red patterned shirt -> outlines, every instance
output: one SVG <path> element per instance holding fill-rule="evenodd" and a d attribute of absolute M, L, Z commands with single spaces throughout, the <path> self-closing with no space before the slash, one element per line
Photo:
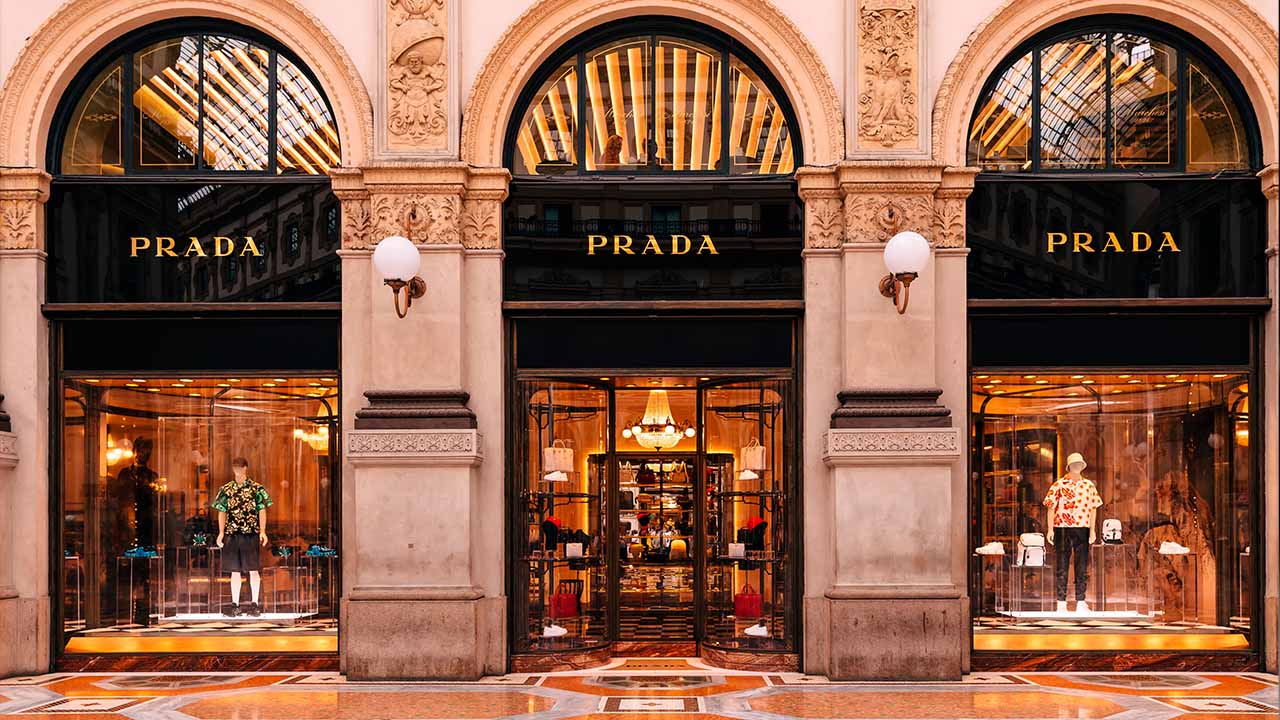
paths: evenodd
<path fill-rule="evenodd" d="M 1093 511 L 1103 504 L 1095 486 L 1091 481 L 1083 477 L 1074 481 L 1066 476 L 1053 483 L 1043 501 L 1044 506 L 1053 508 L 1053 526 L 1058 527 L 1089 527 Z"/>

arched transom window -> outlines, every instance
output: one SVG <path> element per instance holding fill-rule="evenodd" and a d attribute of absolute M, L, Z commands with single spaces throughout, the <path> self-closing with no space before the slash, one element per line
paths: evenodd
<path fill-rule="evenodd" d="M 332 112 L 321 91 L 300 64 L 265 39 L 210 33 L 186 33 L 148 38 L 120 51 L 83 86 L 59 138 L 60 173 L 66 175 L 181 174 L 206 171 L 275 174 L 323 174 L 340 163 L 340 143 Z"/>
<path fill-rule="evenodd" d="M 1015 54 L 996 73 L 976 105 L 969 132 L 969 162 L 990 171 L 1024 171 L 1216 172 L 1226 170 L 1248 170 L 1251 166 L 1249 132 L 1220 62 L 1184 39 L 1174 36 L 1102 26 L 1036 42 Z"/>
<path fill-rule="evenodd" d="M 646 34 L 599 40 L 553 64 L 549 76 L 527 96 L 508 143 L 510 165 L 517 176 L 546 176 L 617 172 L 625 173 L 660 172 L 749 175 L 787 174 L 794 171 L 798 142 L 788 121 L 790 110 L 772 88 L 773 83 L 723 43 L 697 41 L 676 35 Z"/>

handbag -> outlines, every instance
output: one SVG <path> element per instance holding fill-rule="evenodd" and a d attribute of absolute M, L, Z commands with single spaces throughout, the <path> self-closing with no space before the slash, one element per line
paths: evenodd
<path fill-rule="evenodd" d="M 628 488 L 619 488 L 619 509 L 624 510 L 631 510 L 635 508 L 635 494 L 633 490 Z"/>
<path fill-rule="evenodd" d="M 671 541 L 668 556 L 668 560 L 688 560 L 687 542 L 683 539 L 675 539 Z"/>
<path fill-rule="evenodd" d="M 629 462 L 623 462 L 620 467 L 620 483 L 625 484 L 633 484 L 636 482 L 637 470 L 636 466 Z"/>
<path fill-rule="evenodd" d="M 759 443 L 758 439 L 752 438 L 747 445 L 740 450 L 742 468 L 755 471 L 760 471 L 766 469 L 766 448 Z"/>
<path fill-rule="evenodd" d="M 675 467 L 671 475 L 671 481 L 676 484 L 683 484 L 689 481 L 687 466 L 685 462 L 681 460 Z"/>
<path fill-rule="evenodd" d="M 748 581 L 734 597 L 734 615 L 740 618 L 751 618 L 760 617 L 763 613 L 762 595 L 757 592 Z"/>
<path fill-rule="evenodd" d="M 1043 533 L 1023 533 L 1019 536 L 1017 565 L 1029 567 L 1040 567 L 1044 565 L 1045 545 L 1045 539 Z"/>
<path fill-rule="evenodd" d="M 1122 543 L 1122 527 L 1119 519 L 1113 518 L 1108 518 L 1103 520 L 1102 527 L 1102 542 L 1105 544 L 1118 544 Z"/>
<path fill-rule="evenodd" d="M 564 440 L 554 440 L 551 446 L 543 448 L 543 472 L 548 473 L 557 471 L 569 473 L 574 471 L 574 451 Z"/>
<path fill-rule="evenodd" d="M 584 583 L 580 580 L 560 580 L 556 591 L 551 597 L 549 613 L 551 618 L 557 618 L 574 617 L 580 614 L 580 597 Z"/>
<path fill-rule="evenodd" d="M 728 543 L 727 556 L 731 558 L 741 558 L 745 557 L 745 544 L 740 542 L 733 542 Z"/>

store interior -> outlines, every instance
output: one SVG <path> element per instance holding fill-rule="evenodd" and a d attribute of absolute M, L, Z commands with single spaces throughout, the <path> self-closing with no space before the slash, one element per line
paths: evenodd
<path fill-rule="evenodd" d="M 1254 553 L 1257 456 L 1251 442 L 1250 392 L 1248 372 L 1174 372 L 1095 373 L 979 373 L 972 376 L 972 478 L 971 575 L 974 645 L 979 650 L 1227 650 L 1249 648 L 1257 563 Z M 1102 502 L 1088 522 L 1091 537 L 1081 562 L 1078 548 L 1055 547 L 1054 533 L 1064 529 L 1045 503 L 1055 481 L 1067 474 L 1066 460 L 1078 452 L 1087 464 L 1081 475 L 1093 483 Z"/>

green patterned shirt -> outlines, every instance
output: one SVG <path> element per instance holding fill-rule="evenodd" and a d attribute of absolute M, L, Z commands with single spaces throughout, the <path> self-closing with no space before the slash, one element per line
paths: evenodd
<path fill-rule="evenodd" d="M 264 486 L 247 477 L 243 482 L 232 480 L 221 487 L 213 505 L 214 509 L 227 514 L 225 532 L 229 534 L 258 534 L 260 530 L 258 512 L 274 504 Z"/>

